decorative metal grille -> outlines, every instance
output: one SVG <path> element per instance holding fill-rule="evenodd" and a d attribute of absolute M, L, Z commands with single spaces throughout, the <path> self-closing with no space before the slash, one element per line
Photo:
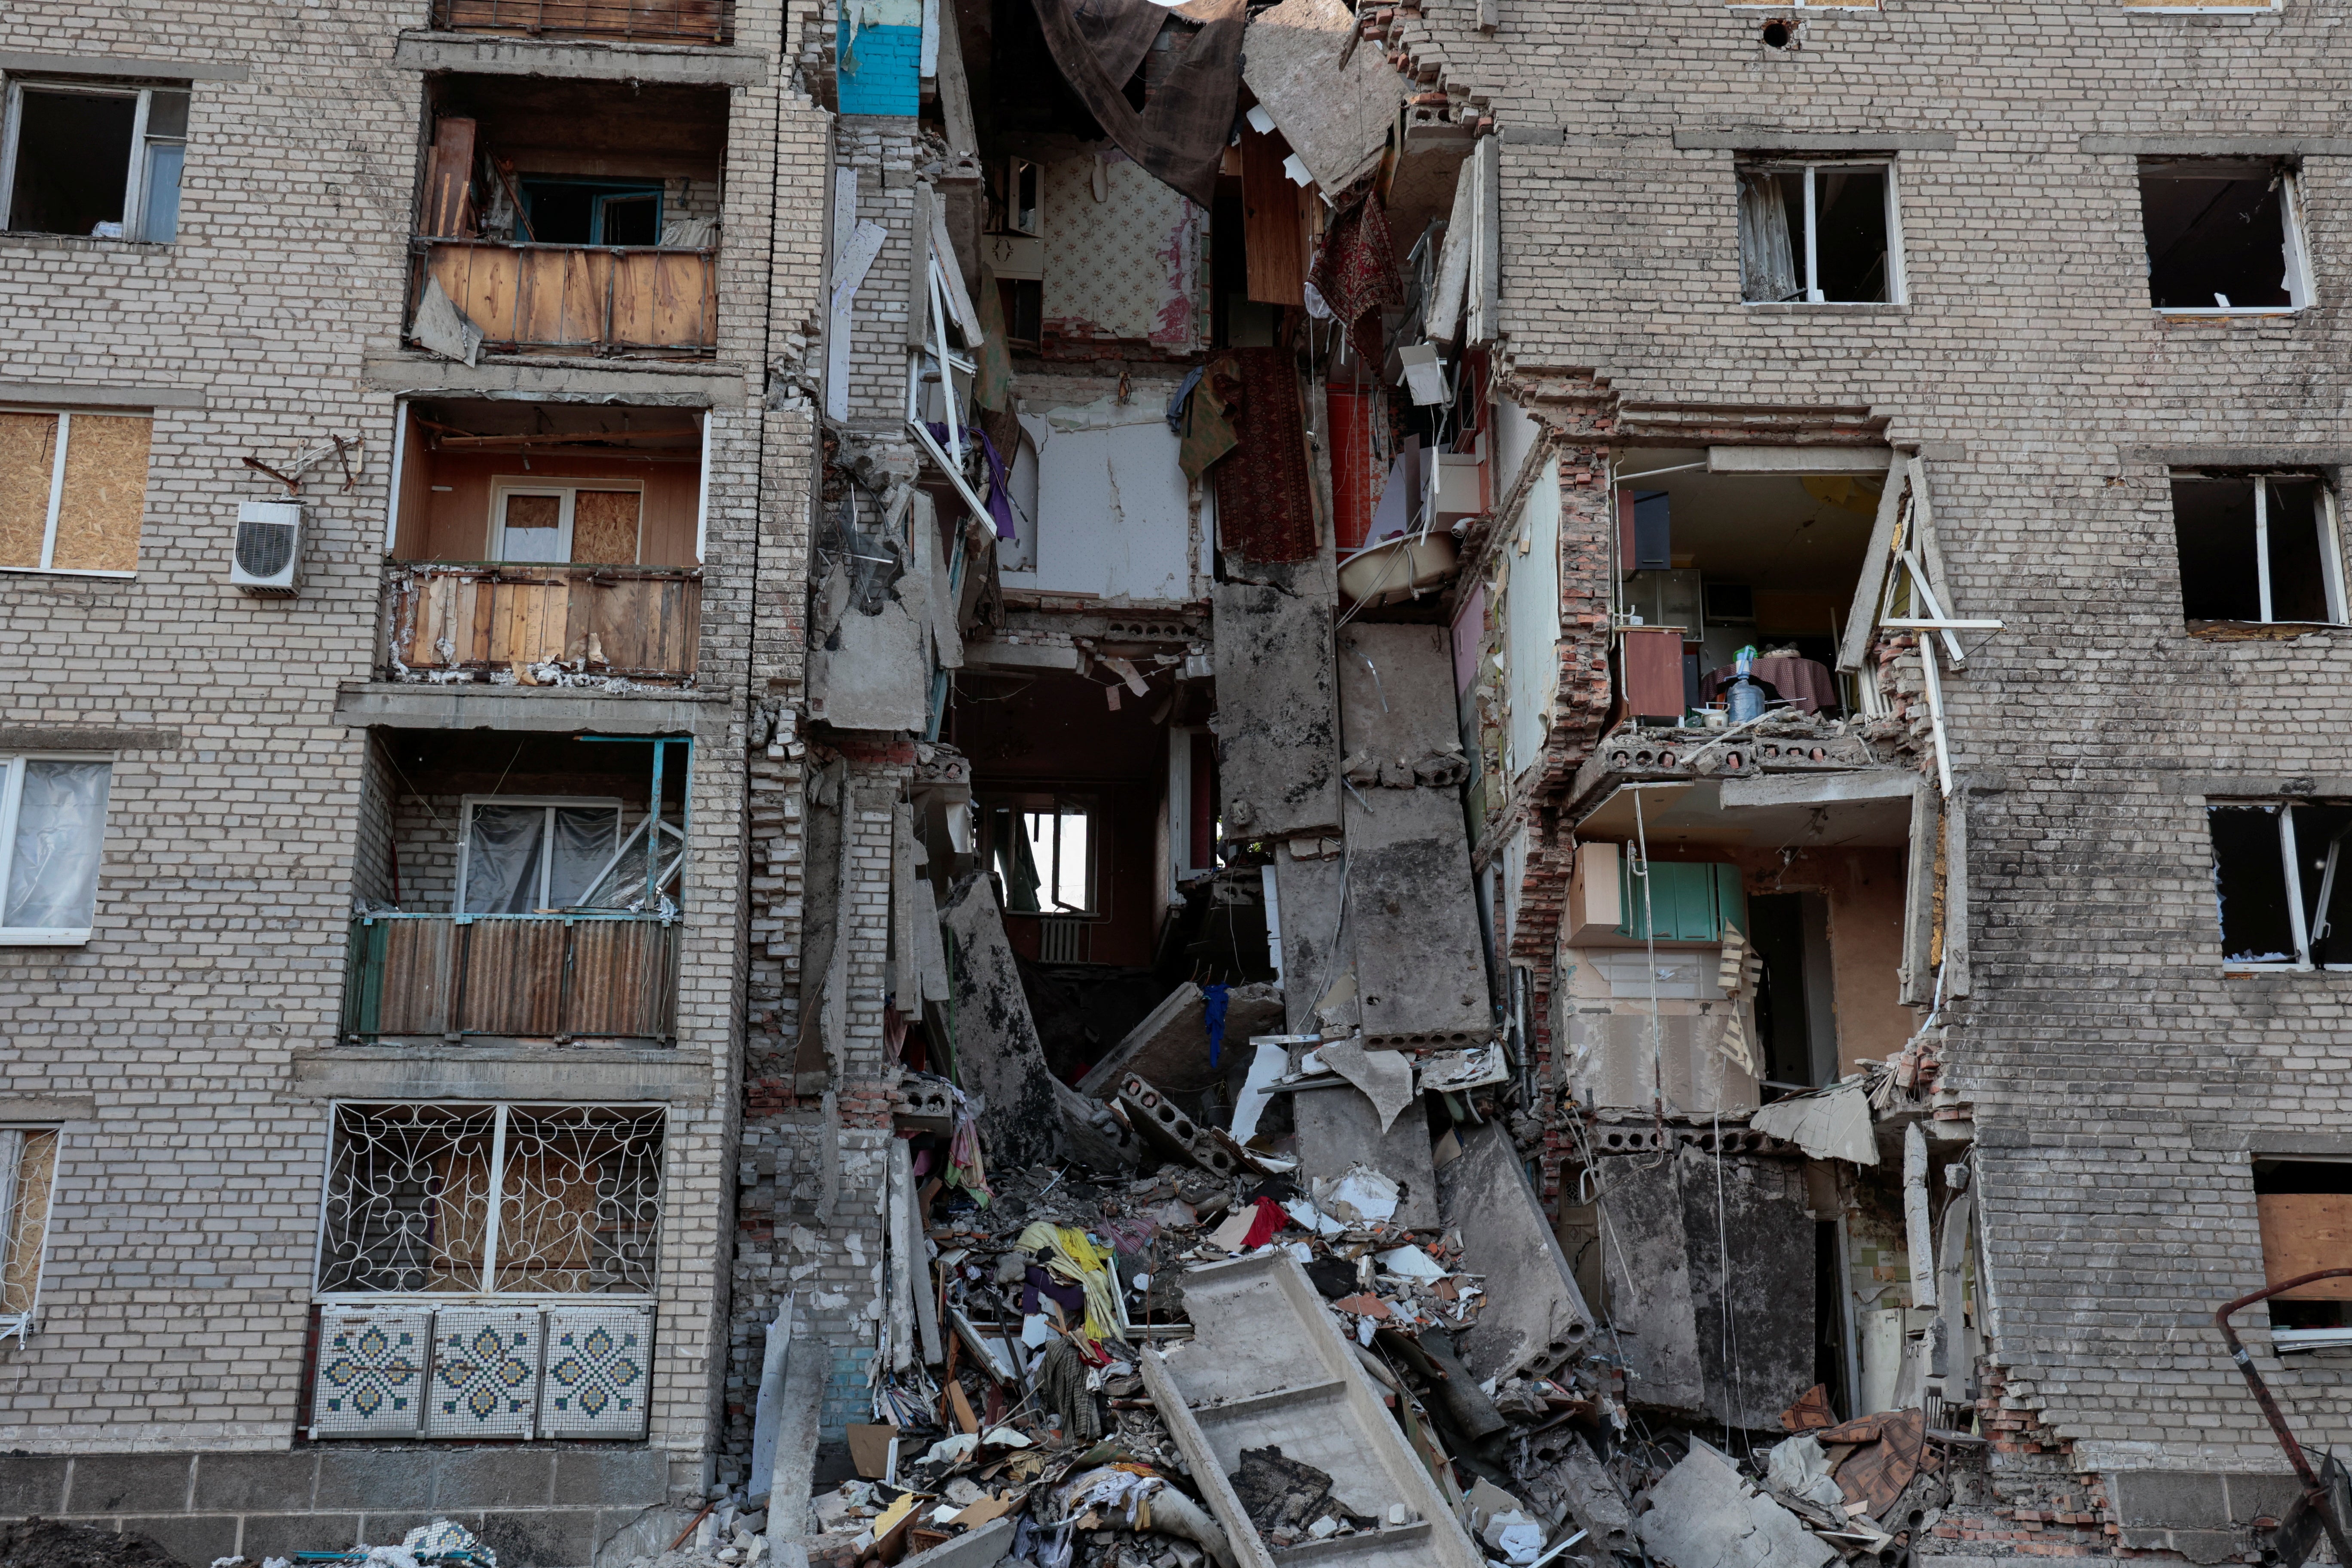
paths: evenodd
<path fill-rule="evenodd" d="M 593 1106 L 340 1105 L 335 1111 L 319 1275 L 320 1294 L 530 1295 L 646 1294 L 653 1290 L 661 1207 L 660 1163 L 664 1115 L 660 1110 Z"/>
<path fill-rule="evenodd" d="M 55 1129 L 0 1131 L 0 1342 L 13 1333 L 22 1336 L 29 1328 L 36 1309 L 59 1137 Z"/>

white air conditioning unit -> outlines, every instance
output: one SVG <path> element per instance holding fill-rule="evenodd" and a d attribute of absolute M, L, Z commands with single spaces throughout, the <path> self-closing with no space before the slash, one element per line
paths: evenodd
<path fill-rule="evenodd" d="M 261 596 L 295 596 L 299 592 L 303 508 L 297 502 L 240 501 L 230 576 L 231 583 L 247 594 Z"/>

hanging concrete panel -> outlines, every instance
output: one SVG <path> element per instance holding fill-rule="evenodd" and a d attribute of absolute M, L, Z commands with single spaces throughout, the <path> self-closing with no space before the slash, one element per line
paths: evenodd
<path fill-rule="evenodd" d="M 1400 1200 L 1393 1222 L 1408 1228 L 1435 1228 L 1440 1221 L 1438 1188 L 1427 1121 L 1417 1107 L 1410 1107 L 1383 1131 L 1378 1111 L 1366 1095 L 1350 1086 L 1294 1092 L 1294 1124 L 1303 1184 L 1339 1178 L 1357 1163 L 1371 1166 L 1400 1184 Z"/>
<path fill-rule="evenodd" d="M 1458 1046 L 1490 1038 L 1494 1026 L 1461 805 L 1450 790 L 1373 789 L 1350 793 L 1346 802 L 1347 907 L 1367 1038 L 1420 1045 Z"/>
<path fill-rule="evenodd" d="M 1359 621 L 1339 630 L 1338 677 L 1342 721 L 1342 750 L 1349 757 L 1363 753 L 1385 770 L 1389 763 L 1411 765 L 1459 744 L 1449 633 L 1444 626 L 1362 624 Z"/>
<path fill-rule="evenodd" d="M 1332 831 L 1341 823 L 1330 602 L 1263 584 L 1221 583 L 1214 592 L 1214 612 L 1220 778 L 1224 825 L 1230 837 L 1276 837 Z"/>
<path fill-rule="evenodd" d="M 954 1052 L 963 1088 L 985 1097 L 979 1126 L 989 1163 L 999 1169 L 1015 1169 L 1056 1159 L 1061 1149 L 1061 1109 L 1023 988 L 1019 970 L 986 878 L 974 874 L 951 892 L 941 925 L 952 941 Z"/>
<path fill-rule="evenodd" d="M 1526 1372 L 1550 1374 L 1580 1354 L 1591 1338 L 1593 1320 L 1506 1128 L 1496 1122 L 1458 1130 L 1463 1153 L 1440 1173 L 1441 1223 L 1461 1234 L 1465 1258 L 1486 1274 L 1486 1298 L 1475 1323 L 1457 1338 L 1457 1353 L 1479 1381 Z"/>

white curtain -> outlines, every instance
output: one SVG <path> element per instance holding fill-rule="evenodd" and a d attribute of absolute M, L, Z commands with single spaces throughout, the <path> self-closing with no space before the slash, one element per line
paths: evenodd
<path fill-rule="evenodd" d="M 462 904 L 464 913 L 526 914 L 536 908 L 546 812 L 543 806 L 479 805 L 473 808 L 467 823 L 467 863 Z"/>
<path fill-rule="evenodd" d="M 102 839 L 110 763 L 26 761 L 4 910 L 0 908 L 0 924 L 11 928 L 81 930 L 91 925 Z"/>
<path fill-rule="evenodd" d="M 1784 301 L 1799 297 L 1787 209 L 1779 176 L 1768 172 L 1744 172 L 1740 174 L 1739 232 L 1743 300 L 1749 301 Z"/>

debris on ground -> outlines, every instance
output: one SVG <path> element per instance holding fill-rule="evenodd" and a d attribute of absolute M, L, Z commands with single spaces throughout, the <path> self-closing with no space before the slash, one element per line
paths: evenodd
<path fill-rule="evenodd" d="M 132 1532 L 119 1533 L 33 1518 L 0 1527 L 0 1568 L 181 1568 L 180 1560 L 149 1537 Z"/>

